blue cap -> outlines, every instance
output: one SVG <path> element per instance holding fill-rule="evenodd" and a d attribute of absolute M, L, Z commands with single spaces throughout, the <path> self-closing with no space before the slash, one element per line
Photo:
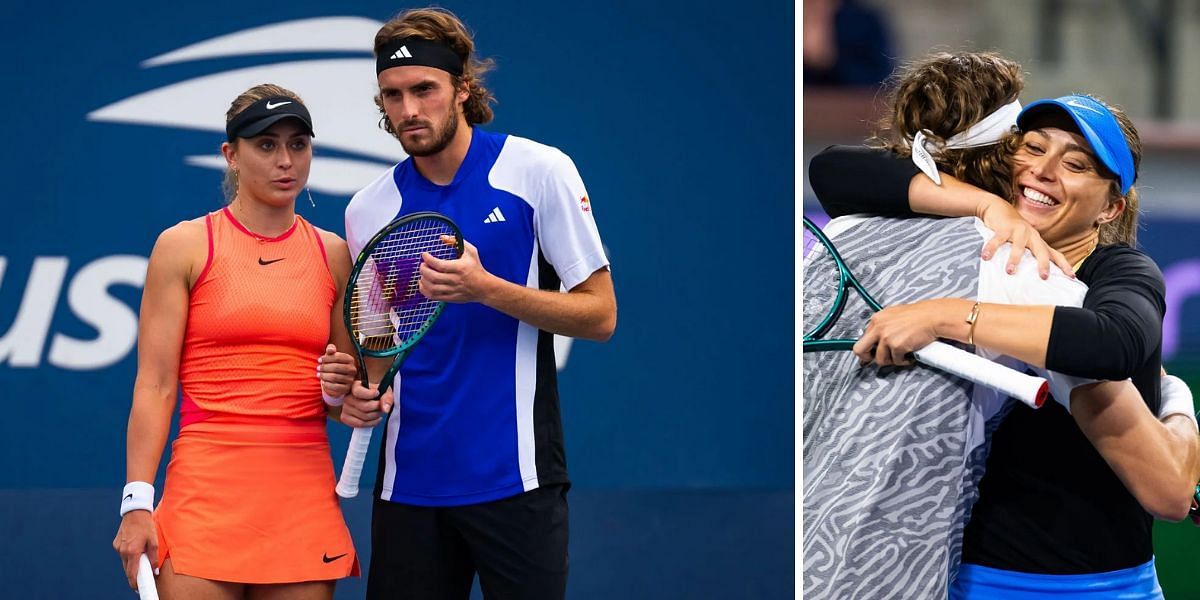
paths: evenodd
<path fill-rule="evenodd" d="M 1027 129 L 1026 125 L 1033 115 L 1057 108 L 1068 114 L 1077 125 L 1081 133 L 1088 142 L 1097 158 L 1119 179 L 1122 194 L 1126 194 L 1136 179 L 1136 172 L 1133 157 L 1119 123 L 1107 106 L 1088 96 L 1082 95 L 1069 95 L 1053 99 L 1038 100 L 1026 106 L 1017 117 L 1017 125 L 1023 131 Z"/>

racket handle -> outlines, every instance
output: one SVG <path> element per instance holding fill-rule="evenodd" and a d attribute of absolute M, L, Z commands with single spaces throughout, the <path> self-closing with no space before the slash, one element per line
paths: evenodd
<path fill-rule="evenodd" d="M 139 565 L 136 580 L 140 600 L 159 600 L 153 572 L 151 565 L 146 554 L 141 554 L 139 558 Z"/>
<path fill-rule="evenodd" d="M 966 351 L 941 342 L 935 342 L 913 353 L 918 361 L 998 391 L 1004 394 L 1018 399 L 1033 408 L 1040 408 L 1048 395 L 1048 382 L 1044 378 L 1028 375 Z"/>
<path fill-rule="evenodd" d="M 354 428 L 348 448 L 340 478 L 336 487 L 336 494 L 343 498 L 352 498 L 357 496 L 361 474 L 365 459 L 368 452 L 373 429 L 369 427 L 362 428 Z"/>

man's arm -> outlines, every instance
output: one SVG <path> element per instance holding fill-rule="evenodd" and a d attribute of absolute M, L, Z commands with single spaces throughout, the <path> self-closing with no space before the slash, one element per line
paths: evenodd
<path fill-rule="evenodd" d="M 425 253 L 421 268 L 420 292 L 428 298 L 450 302 L 480 302 L 537 328 L 562 335 L 598 341 L 607 341 L 614 331 L 616 322 L 616 300 L 611 276 L 607 267 L 600 269 L 566 293 L 528 288 L 512 283 L 490 274 L 479 264 L 477 248 L 466 242 L 463 256 L 455 260 L 443 261 Z M 340 416 L 343 423 L 355 427 L 372 427 L 395 405 L 394 387 L 376 401 L 374 385 L 366 389 L 356 380 L 347 396 Z M 390 365 L 391 360 L 368 358 L 364 361 L 372 382 L 378 381 Z"/>
<path fill-rule="evenodd" d="M 456 303 L 479 302 L 542 330 L 571 337 L 600 341 L 608 341 L 616 327 L 616 305 L 614 288 L 608 267 L 595 271 L 585 280 L 564 293 L 530 288 L 507 281 L 486 271 L 480 262 L 477 249 L 471 243 L 465 243 L 464 256 L 455 260 L 440 260 L 426 253 L 422 258 L 420 292 L 430 299 Z"/>

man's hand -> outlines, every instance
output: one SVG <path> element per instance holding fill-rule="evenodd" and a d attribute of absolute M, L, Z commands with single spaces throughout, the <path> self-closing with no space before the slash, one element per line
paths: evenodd
<path fill-rule="evenodd" d="M 428 253 L 422 254 L 420 293 L 430 299 L 453 303 L 484 302 L 494 278 L 481 264 L 477 248 L 472 244 L 464 240 L 464 252 L 460 258 L 452 260 L 441 260 Z"/>
<path fill-rule="evenodd" d="M 394 404 L 394 388 L 389 389 L 383 396 L 379 397 L 377 385 L 373 384 L 368 387 L 363 387 L 362 383 L 356 380 L 352 384 L 350 393 L 345 397 L 341 412 L 341 422 L 352 427 L 372 427 L 378 424 L 386 413 L 390 413 Z"/>

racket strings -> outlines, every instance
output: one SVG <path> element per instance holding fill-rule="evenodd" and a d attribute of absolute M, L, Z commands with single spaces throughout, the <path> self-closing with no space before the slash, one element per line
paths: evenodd
<path fill-rule="evenodd" d="M 420 332 L 428 321 L 437 314 L 440 303 L 425 297 L 419 292 L 421 255 L 426 252 L 439 259 L 453 259 L 458 256 L 457 245 L 447 245 L 442 236 L 458 237 L 455 231 L 440 221 L 411 223 L 396 229 L 375 244 L 357 275 L 351 300 L 351 331 L 364 349 L 383 350 L 400 345 Z"/>
<path fill-rule="evenodd" d="M 830 332 L 824 330 L 833 326 L 838 317 L 837 297 L 849 293 L 843 286 L 837 261 L 820 236 L 812 231 L 815 226 L 806 221 L 804 229 L 802 263 L 802 274 L 804 285 L 803 320 L 804 342 L 822 337 Z"/>
<path fill-rule="evenodd" d="M 819 238 L 815 235 L 805 226 L 803 235 L 802 258 L 805 262 L 809 257 L 811 252 L 815 247 L 820 246 Z"/>

